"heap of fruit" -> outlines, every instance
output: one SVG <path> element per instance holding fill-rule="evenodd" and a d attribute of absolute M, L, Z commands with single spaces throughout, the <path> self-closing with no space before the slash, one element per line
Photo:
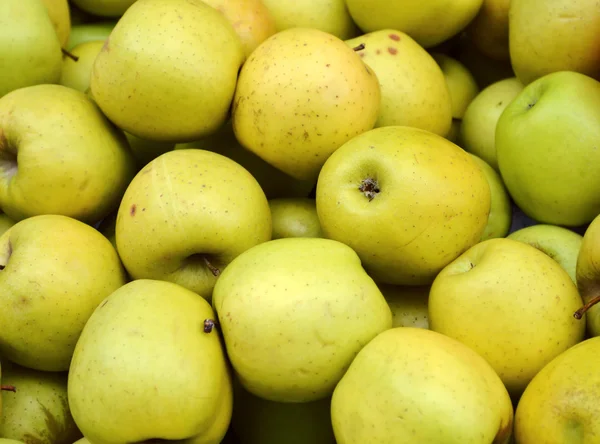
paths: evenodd
<path fill-rule="evenodd" d="M 66 0 L 0 0 L 0 341 L 1 387 L 0 444 L 117 444 L 178 442 L 192 444 L 545 444 L 600 443 L 600 186 L 600 4 L 595 0 Z"/>

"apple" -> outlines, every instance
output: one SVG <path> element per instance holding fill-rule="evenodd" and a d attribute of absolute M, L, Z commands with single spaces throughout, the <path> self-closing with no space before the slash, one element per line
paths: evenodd
<path fill-rule="evenodd" d="M 2 356 L 16 363 L 33 369 L 47 371 L 64 371 L 68 369 L 72 354 L 81 331 L 96 306 L 108 295 L 125 283 L 125 274 L 117 253 L 108 240 L 92 227 L 69 217 L 58 215 L 43 215 L 31 217 L 17 223 L 0 237 L 0 286 L 5 289 L 0 293 L 0 303 L 12 309 L 0 311 L 0 321 L 3 326 L 0 332 L 0 352 Z"/>
<path fill-rule="evenodd" d="M 524 87 L 522 83 L 515 77 L 511 77 L 496 82 L 488 86 L 478 93 L 465 110 L 460 127 L 459 144 L 466 150 L 478 156 L 497 171 L 499 171 L 496 152 L 495 139 L 497 122 L 505 108 L 520 94 Z"/>
<path fill-rule="evenodd" d="M 529 84 L 505 109 L 497 122 L 495 142 L 499 169 L 508 190 L 514 201 L 527 215 L 541 223 L 565 226 L 579 226 L 590 222 L 600 211 L 600 194 L 595 192 L 600 186 L 600 82 L 580 73 L 563 71 L 549 74 Z"/>
<path fill-rule="evenodd" d="M 344 143 L 356 135 L 373 128 L 378 116 L 381 99 L 378 79 L 371 69 L 365 65 L 355 51 L 338 38 L 321 30 L 305 28 L 292 28 L 280 32 L 264 41 L 251 55 L 241 68 L 232 110 L 233 128 L 236 137 L 240 144 L 283 172 L 299 180 L 315 181 L 322 166 L 330 155 Z"/>
<path fill-rule="evenodd" d="M 71 26 L 70 10 L 68 0 L 42 0 L 46 8 L 58 36 L 61 47 L 65 47 L 69 38 Z"/>
<path fill-rule="evenodd" d="M 490 207 L 490 188 L 484 174 L 469 154 L 453 143 L 436 134 L 416 128 L 397 126 L 390 126 L 371 130 L 354 138 L 339 148 L 328 158 L 319 175 L 316 192 L 317 210 L 324 236 L 347 244 L 357 252 L 365 268 L 377 282 L 395 285 L 429 285 L 439 271 L 464 251 L 479 241 L 487 224 Z"/>
<path fill-rule="evenodd" d="M 36 85 L 13 91 L 0 99 L 0 206 L 3 212 L 16 221 L 39 214 L 60 214 L 90 223 L 95 223 L 116 208 L 135 171 L 134 161 L 124 134 L 111 123 L 84 93 L 61 85 Z"/>
<path fill-rule="evenodd" d="M 70 50 L 68 55 L 63 55 L 63 63 L 60 81 L 61 85 L 66 86 L 85 93 L 88 89 L 90 85 L 92 69 L 95 60 L 104 45 L 104 40 L 95 40 L 81 43 Z"/>
<path fill-rule="evenodd" d="M 510 61 L 509 46 L 509 9 L 511 2 L 510 0 L 484 0 L 482 5 L 478 13 L 467 28 L 467 33 L 474 46 L 486 56 L 496 60 L 505 61 Z"/>
<path fill-rule="evenodd" d="M 585 305 L 579 309 L 575 314 L 576 318 L 580 319 L 585 318 L 588 334 L 591 336 L 600 336 L 600 305 L 596 305 L 600 300 L 600 271 L 599 267 L 600 261 L 600 216 L 596 216 L 592 222 L 585 231 L 583 237 L 576 260 L 575 274 L 577 285 Z"/>
<path fill-rule="evenodd" d="M 396 286 L 385 284 L 378 284 L 379 288 L 391 309 L 393 318 L 392 327 L 402 327 L 429 328 L 428 317 L 428 310 L 427 306 L 430 286 Z"/>
<path fill-rule="evenodd" d="M 207 326 L 216 319 L 210 304 L 193 292 L 173 283 L 143 279 L 125 284 L 107 297 L 95 310 L 86 324 L 77 343 L 68 375 L 68 400 L 74 420 L 83 434 L 90 442 L 112 444 L 148 441 L 178 440 L 201 443 L 220 443 L 230 423 L 232 408 L 232 383 L 218 330 Z"/>
<path fill-rule="evenodd" d="M 66 45 L 67 49 L 70 51 L 79 44 L 91 41 L 105 41 L 109 36 L 116 24 L 116 21 L 104 20 L 106 21 L 95 22 L 89 23 L 73 24 L 68 41 Z"/>
<path fill-rule="evenodd" d="M 420 328 L 398 327 L 380 333 L 360 351 L 335 389 L 331 404 L 331 416 L 337 444 L 384 443 L 508 443 L 512 432 L 513 407 L 506 389 L 496 373 L 484 358 L 462 343 L 436 332 Z"/>
<path fill-rule="evenodd" d="M 452 102 L 444 74 L 434 59 L 417 43 L 407 34 L 389 29 L 383 29 L 345 41 L 352 48 L 365 46 L 356 52 L 375 73 L 379 82 L 381 91 L 381 104 L 378 118 L 375 127 L 400 125 L 416 127 L 430 131 L 445 137 L 449 131 L 452 120 Z"/>
<path fill-rule="evenodd" d="M 532 378 L 549 362 L 565 350 L 584 339 L 586 325 L 573 318 L 573 313 L 581 306 L 581 299 L 575 285 L 565 270 L 554 260 L 544 253 L 528 244 L 511 239 L 500 238 L 483 241 L 472 247 L 443 269 L 434 280 L 430 291 L 428 308 L 430 329 L 453 338 L 465 344 L 486 359 L 498 374 L 513 397 L 518 398 Z"/>
<path fill-rule="evenodd" d="M 136 2 L 136 0 L 71 0 L 73 4 L 84 11 L 96 16 L 115 17 L 119 17 L 123 15 L 130 6 Z"/>
<path fill-rule="evenodd" d="M 445 54 L 433 52 L 431 55 L 440 67 L 444 75 L 449 90 L 452 108 L 452 117 L 455 119 L 462 119 L 468 106 L 479 92 L 479 88 L 475 79 L 466 67 L 461 62 Z"/>
<path fill-rule="evenodd" d="M 120 204 L 116 222 L 116 241 L 118 253 L 130 276 L 135 279 L 154 279 L 171 281 L 191 290 L 209 300 L 217 277 L 233 259 L 248 248 L 271 239 L 272 225 L 268 202 L 260 186 L 247 170 L 232 160 L 216 153 L 197 149 L 169 151 L 147 164 L 130 183 Z"/>
<path fill-rule="evenodd" d="M 228 356 L 240 384 L 253 395 L 274 402 L 311 402 L 328 397 L 360 349 L 379 333 L 392 327 L 392 315 L 389 307 L 374 281 L 362 268 L 358 255 L 348 246 L 333 240 L 318 238 L 283 238 L 259 244 L 236 257 L 222 273 L 215 285 L 212 302 L 217 314 Z"/>
<path fill-rule="evenodd" d="M 269 204 L 272 220 L 272 239 L 292 237 L 322 237 L 322 232 L 316 208 L 316 203 L 314 199 L 306 198 L 280 198 L 270 200 Z"/>

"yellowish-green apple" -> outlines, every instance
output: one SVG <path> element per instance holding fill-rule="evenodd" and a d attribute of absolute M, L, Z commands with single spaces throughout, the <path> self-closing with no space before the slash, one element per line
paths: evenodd
<path fill-rule="evenodd" d="M 485 161 L 498 172 L 499 170 L 495 145 L 495 135 L 497 122 L 505 108 L 520 94 L 524 87 L 522 83 L 514 76 L 491 84 L 478 93 L 468 106 L 463 116 L 458 140 L 460 145 L 466 150 L 476 155 Z"/>
<path fill-rule="evenodd" d="M 226 121 L 236 85 L 238 71 L 245 57 L 241 41 L 230 22 L 218 11 L 200 0 L 137 0 L 121 17 L 94 63 L 90 88 L 95 101 L 110 120 L 125 131 L 144 139 L 168 142 L 192 141 L 216 130 Z"/>
<path fill-rule="evenodd" d="M 330 397 L 325 398 L 310 402 L 292 403 L 286 403 L 270 401 L 256 396 L 247 391 L 238 383 L 234 383 L 234 403 L 232 419 L 232 427 L 239 438 L 239 444 L 335 444 L 330 413 Z"/>
<path fill-rule="evenodd" d="M 485 55 L 495 60 L 506 61 L 510 61 L 509 46 L 509 14 L 510 0 L 483 0 L 483 3 L 478 13 L 469 25 L 467 29 L 467 33 L 473 44 L 476 47 Z"/>
<path fill-rule="evenodd" d="M 0 214 L 0 235 L 1 235 L 16 223 L 15 221 L 5 214 L 1 213 Z"/>
<path fill-rule="evenodd" d="M 269 11 L 262 0 L 204 0 L 204 2 L 220 11 L 230 22 L 233 26 L 243 45 L 246 58 L 261 43 L 269 37 L 277 32 L 274 20 Z"/>
<path fill-rule="evenodd" d="M 212 327 L 215 316 L 210 304 L 193 292 L 169 282 L 142 279 L 128 283 L 112 293 L 98 306 L 85 326 L 75 350 L 68 375 L 68 400 L 74 420 L 85 437 L 95 444 L 117 444 L 147 441 L 152 442 L 174 441 L 198 444 L 218 444 L 225 435 L 230 422 L 232 409 L 232 383 L 218 329 Z"/>
<path fill-rule="evenodd" d="M 174 149 L 201 149 L 215 152 L 223 155 L 237 162 L 251 173 L 260 185 L 268 199 L 288 197 L 307 197 L 314 187 L 316 180 L 298 180 L 288 175 L 271 165 L 254 153 L 244 148 L 238 141 L 233 131 L 232 121 L 228 120 L 219 130 L 212 134 L 193 142 L 176 144 Z"/>
<path fill-rule="evenodd" d="M 398 327 L 383 332 L 373 339 L 359 352 L 335 390 L 332 398 L 331 413 L 336 442 L 342 444 L 381 443 L 445 443 L 449 444 L 482 443 L 508 444 L 512 432 L 513 407 L 506 389 L 492 367 L 477 353 L 458 341 L 427 329 L 407 327 Z"/>
<path fill-rule="evenodd" d="M 454 58 L 444 54 L 435 52 L 431 54 L 440 67 L 446 81 L 450 96 L 452 117 L 456 119 L 462 119 L 468 106 L 479 92 L 479 88 L 475 79 L 468 69 L 460 62 Z"/>
<path fill-rule="evenodd" d="M 96 16 L 109 17 L 113 17 L 117 18 L 123 15 L 130 6 L 136 2 L 136 0 L 71 0 L 73 4 L 82 10 Z"/>
<path fill-rule="evenodd" d="M 62 48 L 65 48 L 69 38 L 71 26 L 70 10 L 69 7 L 68 0 L 42 0 L 45 5 L 59 39 Z"/>
<path fill-rule="evenodd" d="M 487 224 L 481 236 L 481 240 L 504 237 L 509 233 L 512 222 L 512 209 L 510 197 L 500 175 L 490 165 L 480 158 L 472 154 L 472 157 L 479 166 L 487 179 L 491 194 L 491 204 Z"/>
<path fill-rule="evenodd" d="M 309 402 L 328 397 L 360 349 L 379 333 L 392 327 L 392 315 L 389 307 L 374 281 L 363 269 L 358 255 L 348 246 L 333 240 L 318 238 L 284 238 L 263 243 L 246 251 L 233 260 L 217 280 L 213 295 L 213 306 L 216 310 L 230 361 L 242 386 L 251 393 L 264 399 L 277 402 Z"/>
<path fill-rule="evenodd" d="M 388 29 L 383 29 L 345 41 L 352 48 L 359 47 L 362 43 L 365 47 L 357 52 L 363 60 L 375 73 L 379 81 L 381 92 L 381 104 L 376 127 L 399 125 L 417 127 L 444 136 L 449 132 L 452 119 L 452 106 L 450 94 L 443 72 L 429 53 L 405 33 Z"/>
<path fill-rule="evenodd" d="M 432 0 L 424 2 L 417 0 L 406 0 L 399 2 L 384 0 L 346 0 L 347 6 L 352 17 L 363 32 L 370 32 L 382 29 L 396 29 L 406 33 L 416 40 L 420 45 L 426 48 L 435 46 L 456 35 L 468 25 L 476 15 L 484 0 Z"/>
<path fill-rule="evenodd" d="M 157 157 L 167 152 L 172 151 L 175 147 L 175 143 L 171 142 L 164 142 L 144 139 L 129 133 L 125 132 L 126 137 L 133 155 L 136 161 L 136 165 L 138 170 L 142 168 Z"/>
<path fill-rule="evenodd" d="M 466 151 L 438 135 L 421 129 L 399 126 L 390 126 L 371 130 L 352 139 L 331 155 L 321 170 L 317 183 L 316 198 L 317 210 L 324 236 L 347 244 L 357 252 L 365 268 L 377 282 L 398 285 L 429 285 L 438 272 L 465 250 L 479 241 L 486 226 L 490 209 L 491 192 L 487 180 L 481 169 Z"/>
<path fill-rule="evenodd" d="M 132 180 L 120 204 L 116 222 L 116 240 L 118 253 L 129 274 L 135 279 L 156 279 L 174 282 L 197 293 L 204 298 L 210 299 L 213 287 L 218 276 L 233 259 L 248 248 L 271 239 L 272 223 L 268 202 L 259 184 L 248 171 L 232 160 L 219 154 L 199 149 L 169 151 L 148 163 Z"/>
<path fill-rule="evenodd" d="M 375 74 L 345 42 L 328 33 L 316 29 L 304 28 L 292 28 L 277 33 L 266 40 L 252 53 L 241 69 L 234 99 L 232 114 L 234 133 L 241 145 L 285 173 L 300 180 L 316 180 L 320 169 L 328 157 L 341 145 L 353 137 L 373 128 L 379 113 L 381 98 L 379 83 Z"/>
<path fill-rule="evenodd" d="M 600 410 L 597 400 L 600 396 L 600 338 L 596 337 L 585 340 L 562 353 L 545 366 L 533 379 L 524 392 L 516 409 L 514 431 L 516 442 L 520 444 L 559 443 L 594 443 L 600 435 L 600 424 L 598 417 Z"/>
<path fill-rule="evenodd" d="M 475 79 L 480 89 L 482 89 L 498 81 L 515 76 L 510 61 L 504 61 L 492 59 L 479 51 L 468 36 L 459 39 L 457 52 L 455 57 L 469 70 Z"/>
<path fill-rule="evenodd" d="M 278 198 L 269 200 L 269 206 L 271 211 L 272 223 L 272 239 L 295 237 L 323 237 L 316 208 L 316 203 L 314 199 L 306 198 Z"/>
<path fill-rule="evenodd" d="M 0 444 L 27 444 L 22 441 L 10 439 L 11 438 L 0 438 Z"/>
<path fill-rule="evenodd" d="M 574 319 L 573 314 L 581 305 L 581 299 L 575 285 L 565 270 L 553 259 L 538 249 L 519 241 L 503 238 L 482 241 L 465 252 L 438 274 L 431 287 L 428 307 L 430 328 L 466 344 L 486 359 L 498 374 L 511 394 L 517 398 L 535 375 L 552 359 L 584 338 L 585 324 Z"/>
<path fill-rule="evenodd" d="M 101 41 L 105 41 L 109 36 L 116 24 L 116 21 L 99 21 L 101 22 L 85 23 L 72 25 L 68 42 L 66 46 L 69 51 L 78 45 L 85 42 L 101 40 Z"/>
<path fill-rule="evenodd" d="M 2 391 L 2 417 L 0 421 L 0 436 L 30 443 L 43 444 L 72 443 L 82 437 L 72 417 L 68 403 L 67 388 L 67 372 L 48 372 L 30 369 L 2 360 L 2 378 L 3 384 L 15 386 L 16 392 Z"/>
<path fill-rule="evenodd" d="M 3 327 L 0 332 L 0 354 L 11 361 L 33 369 L 48 371 L 64 371 L 68 369 L 72 354 L 81 331 L 96 306 L 108 295 L 125 283 L 125 274 L 116 251 L 108 240 L 94 228 L 74 219 L 60 215 L 42 215 L 31 217 L 17 223 L 0 237 L 0 286 L 5 289 L 0 294 L 1 304 L 12 309 L 0 311 L 0 321 Z"/>
<path fill-rule="evenodd" d="M 61 85 L 37 85 L 13 91 L 0 99 L 0 206 L 5 214 L 15 220 L 41 214 L 61 214 L 90 223 L 95 223 L 116 208 L 135 171 L 134 160 L 123 132 L 114 126 L 84 93 Z"/>
<path fill-rule="evenodd" d="M 73 443 L 74 444 L 91 444 L 89 440 L 85 437 L 83 437 Z M 0 444 L 2 444 L 1 441 Z"/>
<path fill-rule="evenodd" d="M 585 232 L 578 254 L 576 262 L 576 280 L 579 291 L 585 304 L 578 312 L 577 317 L 579 317 L 579 313 L 585 313 L 588 334 L 591 336 L 600 336 L 600 305 L 596 305 L 600 300 L 600 216 L 596 216 Z"/>
<path fill-rule="evenodd" d="M 598 30 L 600 26 L 600 6 L 596 0 L 520 0 L 510 2 L 509 21 L 509 39 L 510 59 L 517 77 L 526 85 L 539 78 L 551 73 L 561 71 L 573 71 L 582 73 L 600 80 L 600 36 Z"/>
<path fill-rule="evenodd" d="M 392 327 L 402 327 L 429 328 L 428 317 L 428 310 L 427 305 L 430 286 L 397 286 L 385 284 L 378 284 L 379 288 L 386 300 L 392 312 L 393 318 L 393 322 Z"/>
<path fill-rule="evenodd" d="M 61 73 L 62 60 L 61 43 L 47 10 L 42 0 L 1 0 L 0 5 L 0 66 L 0 98 L 14 90 L 34 85 L 50 83 L 58 83 Z"/>
<path fill-rule="evenodd" d="M 90 86 L 92 67 L 97 56 L 100 52 L 104 44 L 104 40 L 94 40 L 80 43 L 70 50 L 68 55 L 63 55 L 63 63 L 60 81 L 61 85 L 66 86 L 85 93 Z"/>
<path fill-rule="evenodd" d="M 499 168 L 505 184 L 514 201 L 525 214 L 541 223 L 565 226 L 580 226 L 589 223 L 600 211 L 600 194 L 594 191 L 600 187 L 600 81 L 579 73 L 565 71 L 549 74 L 529 84 L 505 109 L 497 122 L 495 143 Z"/>
<path fill-rule="evenodd" d="M 516 230 L 507 236 L 508 238 L 526 243 L 536 248 L 545 253 L 556 261 L 569 275 L 574 283 L 577 283 L 576 273 L 577 261 L 583 238 L 581 235 L 567 228 L 545 224 L 537 224 Z"/>
<path fill-rule="evenodd" d="M 301 0 L 291 1 L 269 0 L 262 0 L 262 3 L 266 6 L 274 20 L 277 31 L 282 31 L 287 29 L 300 27 L 317 29 L 335 36 L 343 40 L 351 38 L 357 35 L 360 31 L 356 26 L 349 13 L 346 4 L 345 0 Z"/>

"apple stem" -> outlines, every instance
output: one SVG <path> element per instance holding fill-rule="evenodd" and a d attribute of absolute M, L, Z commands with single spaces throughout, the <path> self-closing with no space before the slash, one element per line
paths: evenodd
<path fill-rule="evenodd" d="M 600 294 L 589 301 L 582 307 L 575 312 L 573 316 L 577 319 L 581 319 L 585 313 L 595 305 L 600 302 Z"/>
<path fill-rule="evenodd" d="M 78 58 L 80 57 L 76 56 L 63 48 L 61 48 L 63 54 L 70 58 L 76 62 L 80 59 Z"/>
<path fill-rule="evenodd" d="M 215 277 L 218 277 L 220 274 L 221 273 L 219 269 L 213 266 L 206 257 L 207 256 L 202 256 L 204 262 L 207 267 Z"/>
<path fill-rule="evenodd" d="M 218 322 L 212 319 L 207 319 L 205 320 L 204 321 L 204 332 L 207 333 L 211 333 L 213 329 L 218 327 Z"/>
<path fill-rule="evenodd" d="M 355 51 L 359 51 L 365 49 L 365 45 L 366 44 L 362 43 L 352 49 Z"/>
<path fill-rule="evenodd" d="M 0 390 L 5 391 L 17 392 L 16 391 L 16 387 L 12 385 L 1 385 L 0 388 Z"/>

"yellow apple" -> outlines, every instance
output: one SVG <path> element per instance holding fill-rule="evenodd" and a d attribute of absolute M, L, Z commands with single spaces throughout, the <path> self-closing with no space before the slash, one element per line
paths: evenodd
<path fill-rule="evenodd" d="M 71 26 L 71 22 L 69 5 L 67 0 L 43 0 L 47 10 L 55 29 L 62 47 L 65 48 L 69 38 Z"/>
<path fill-rule="evenodd" d="M 462 119 L 468 106 L 479 92 L 479 88 L 475 79 L 468 69 L 460 62 L 454 58 L 441 53 L 432 53 L 432 56 L 439 65 L 444 75 L 449 90 L 452 109 L 452 117 L 456 119 Z"/>

